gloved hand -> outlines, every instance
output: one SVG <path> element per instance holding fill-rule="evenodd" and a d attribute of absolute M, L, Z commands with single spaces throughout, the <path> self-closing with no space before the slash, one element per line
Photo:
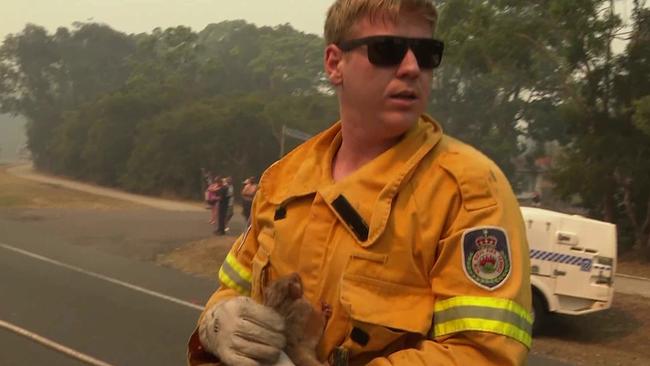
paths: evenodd
<path fill-rule="evenodd" d="M 287 342 L 283 333 L 285 327 L 284 320 L 275 310 L 255 302 L 249 297 L 239 296 L 217 304 L 207 311 L 199 327 L 199 337 L 204 347 L 209 351 L 219 357 L 220 361 L 229 366 L 258 366 L 262 364 L 275 364 Z"/>
<path fill-rule="evenodd" d="M 271 366 L 296 366 L 287 355 L 285 352 L 281 352 L 278 361 L 274 364 Z"/>

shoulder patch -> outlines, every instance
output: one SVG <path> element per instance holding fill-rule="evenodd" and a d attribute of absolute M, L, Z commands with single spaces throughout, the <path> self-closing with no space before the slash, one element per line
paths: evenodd
<path fill-rule="evenodd" d="M 464 232 L 461 240 L 462 244 L 462 258 L 464 271 L 468 278 L 477 285 L 482 288 L 492 291 L 503 285 L 509 276 L 511 271 L 511 251 L 506 231 L 502 228 L 485 226 L 481 227 L 470 228 Z"/>

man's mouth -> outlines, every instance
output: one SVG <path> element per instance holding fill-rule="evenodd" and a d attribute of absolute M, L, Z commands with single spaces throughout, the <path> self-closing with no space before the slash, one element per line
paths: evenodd
<path fill-rule="evenodd" d="M 390 95 L 391 98 L 403 100 L 412 101 L 418 99 L 418 97 L 416 93 L 415 92 L 406 90 L 407 91 L 401 91 L 401 92 Z"/>

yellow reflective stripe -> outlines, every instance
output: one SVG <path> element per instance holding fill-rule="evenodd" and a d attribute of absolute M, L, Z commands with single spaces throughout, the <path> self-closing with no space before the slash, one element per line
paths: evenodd
<path fill-rule="evenodd" d="M 454 307 L 435 314 L 437 323 L 442 323 L 453 320 L 467 318 L 475 318 L 496 320 L 513 325 L 527 332 L 531 332 L 532 328 L 532 324 L 523 319 L 516 314 L 504 309 L 486 307 L 466 306 Z"/>
<path fill-rule="evenodd" d="M 250 283 L 252 279 L 252 275 L 250 271 L 238 262 L 238 261 L 235 256 L 231 253 L 229 253 L 226 258 L 226 263 L 243 279 L 247 282 Z"/>
<path fill-rule="evenodd" d="M 436 312 L 440 312 L 450 308 L 462 306 L 474 306 L 487 307 L 507 310 L 516 314 L 528 322 L 532 324 L 533 320 L 532 316 L 525 308 L 513 301 L 508 299 L 487 297 L 465 296 L 459 296 L 436 302 L 434 310 Z"/>
<path fill-rule="evenodd" d="M 482 331 L 500 334 L 513 338 L 530 348 L 532 341 L 532 315 L 521 306 L 511 300 L 485 297 L 461 296 L 439 301 L 435 305 L 434 326 L 431 334 L 433 338 L 464 331 Z"/>
<path fill-rule="evenodd" d="M 470 318 L 464 318 L 450 321 L 440 324 L 434 325 L 433 338 L 465 331 L 479 331 L 495 333 L 510 337 L 520 342 L 530 349 L 532 342 L 532 338 L 531 334 L 516 327 L 510 324 L 494 320 Z"/>
<path fill-rule="evenodd" d="M 248 292 L 243 288 L 238 285 L 226 275 L 222 267 L 219 271 L 218 275 L 221 282 L 229 288 L 231 288 L 235 290 L 241 294 L 245 296 L 249 296 L 250 292 Z"/>
<path fill-rule="evenodd" d="M 246 296 L 250 295 L 251 287 L 251 272 L 239 263 L 233 254 L 229 253 L 219 271 L 219 278 L 221 282 L 229 287 L 234 289 L 241 294 Z"/>

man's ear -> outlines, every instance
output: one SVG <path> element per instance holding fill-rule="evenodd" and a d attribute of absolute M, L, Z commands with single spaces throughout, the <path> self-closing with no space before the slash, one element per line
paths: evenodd
<path fill-rule="evenodd" d="M 328 76 L 330 83 L 335 86 L 340 86 L 343 82 L 343 77 L 341 69 L 343 58 L 343 51 L 339 47 L 334 44 L 331 44 L 326 47 L 325 51 L 324 62 L 325 70 Z"/>

